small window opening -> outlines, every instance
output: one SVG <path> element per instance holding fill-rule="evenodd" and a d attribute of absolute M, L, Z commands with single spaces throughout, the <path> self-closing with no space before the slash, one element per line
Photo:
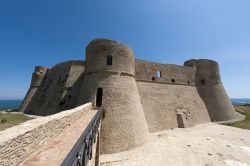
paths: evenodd
<path fill-rule="evenodd" d="M 102 105 L 102 100 L 103 92 L 102 88 L 98 88 L 97 90 L 96 99 L 96 106 L 99 107 Z"/>
<path fill-rule="evenodd" d="M 155 79 L 155 77 L 152 77 L 153 82 Z"/>
<path fill-rule="evenodd" d="M 68 97 L 69 101 L 72 97 L 70 94 Z"/>
<path fill-rule="evenodd" d="M 66 100 L 62 100 L 59 102 L 59 106 L 63 106 L 66 102 Z"/>
<path fill-rule="evenodd" d="M 161 71 L 157 70 L 159 71 L 156 71 L 156 77 L 162 77 L 162 75 Z"/>
<path fill-rule="evenodd" d="M 205 85 L 206 82 L 205 79 L 202 79 L 201 82 L 202 85 Z"/>
<path fill-rule="evenodd" d="M 41 102 L 45 102 L 45 96 L 43 95 L 41 95 L 41 99 L 40 97 Z"/>
<path fill-rule="evenodd" d="M 39 70 L 39 73 L 42 74 L 45 72 L 43 70 Z"/>
<path fill-rule="evenodd" d="M 112 57 L 113 56 L 109 55 L 107 57 L 107 65 L 112 65 Z"/>
<path fill-rule="evenodd" d="M 175 83 L 175 79 L 171 79 L 171 82 L 174 83 Z"/>
<path fill-rule="evenodd" d="M 190 81 L 187 82 L 189 86 L 190 82 Z"/>

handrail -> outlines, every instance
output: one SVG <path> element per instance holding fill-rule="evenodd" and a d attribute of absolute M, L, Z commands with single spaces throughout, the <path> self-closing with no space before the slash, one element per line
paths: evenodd
<path fill-rule="evenodd" d="M 96 134 L 98 131 L 99 126 L 100 122 L 104 115 L 104 111 L 103 107 L 100 107 L 94 117 L 89 124 L 75 144 L 62 163 L 61 166 L 87 166 L 88 162 L 88 161 L 92 159 L 92 146 L 96 141 Z"/>

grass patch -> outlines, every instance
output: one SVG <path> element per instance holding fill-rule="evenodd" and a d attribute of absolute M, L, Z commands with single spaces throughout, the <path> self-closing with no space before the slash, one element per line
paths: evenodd
<path fill-rule="evenodd" d="M 248 104 L 246 105 L 239 106 L 235 106 L 234 105 L 235 109 L 239 109 L 244 111 L 245 113 L 246 118 L 244 120 L 237 122 L 234 123 L 229 126 L 231 126 L 241 128 L 250 130 L 250 105 Z"/>
<path fill-rule="evenodd" d="M 19 125 L 19 124 L 28 120 L 33 119 L 29 117 L 28 117 L 23 114 L 0 114 L 0 131 L 14 126 Z"/>

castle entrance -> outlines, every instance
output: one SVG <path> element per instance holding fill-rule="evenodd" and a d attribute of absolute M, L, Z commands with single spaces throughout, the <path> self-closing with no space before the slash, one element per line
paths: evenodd
<path fill-rule="evenodd" d="M 97 90 L 96 99 L 96 106 L 99 107 L 102 105 L 102 100 L 103 92 L 102 88 L 98 88 Z"/>

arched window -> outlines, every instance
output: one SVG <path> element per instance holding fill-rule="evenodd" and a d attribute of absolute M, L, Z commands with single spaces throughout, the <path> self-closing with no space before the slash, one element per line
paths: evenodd
<path fill-rule="evenodd" d="M 107 65 L 112 65 L 112 57 L 113 56 L 109 55 L 107 57 Z"/>
<path fill-rule="evenodd" d="M 96 106 L 99 107 L 102 105 L 102 100 L 103 92 L 102 88 L 98 88 L 97 90 L 96 99 Z"/>
<path fill-rule="evenodd" d="M 162 77 L 162 75 L 161 71 L 157 70 L 159 71 L 156 71 L 156 77 Z"/>

